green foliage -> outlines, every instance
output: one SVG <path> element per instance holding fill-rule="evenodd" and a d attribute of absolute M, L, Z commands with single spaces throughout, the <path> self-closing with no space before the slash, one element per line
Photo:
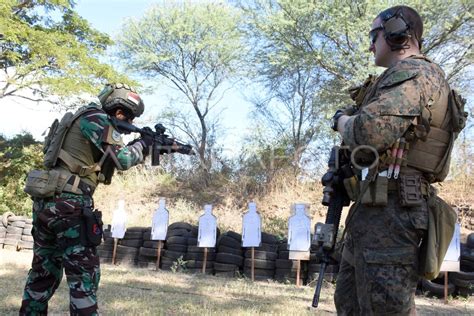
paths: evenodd
<path fill-rule="evenodd" d="M 31 213 L 31 200 L 27 194 L 22 191 L 25 183 L 26 174 L 33 169 L 41 169 L 43 156 L 42 149 L 42 145 L 34 140 L 31 134 L 26 134 L 18 135 L 8 140 L 0 136 L 0 214 L 7 211 L 11 211 L 18 215 Z"/>
<path fill-rule="evenodd" d="M 73 9 L 74 1 L 68 0 L 21 1 L 9 0 L 0 0 L 0 31 L 4 37 L 0 41 L 0 68 L 2 75 L 0 98 L 8 96 L 22 97 L 36 100 L 40 100 L 52 94 L 63 96 L 74 95 L 84 92 L 91 92 L 96 93 L 98 83 L 102 81 L 121 81 L 130 82 L 127 78 L 119 74 L 110 66 L 99 61 L 99 57 L 112 42 L 108 35 L 91 28 L 88 22 L 77 14 Z M 33 97 L 24 94 L 28 91 L 33 92 Z"/>
<path fill-rule="evenodd" d="M 223 83 L 227 80 L 235 77 L 241 68 L 241 63 L 246 50 L 242 40 L 242 33 L 239 28 L 240 17 L 236 10 L 225 4 L 184 2 L 153 6 L 143 17 L 126 22 L 118 39 L 119 56 L 128 62 L 129 69 L 148 78 L 158 80 L 163 79 L 179 92 L 181 99 L 192 107 L 179 109 L 175 101 L 171 110 L 167 111 L 167 125 L 178 128 L 190 139 L 197 151 L 201 168 L 207 171 L 212 169 L 211 153 L 215 151 L 207 149 L 214 146 L 217 135 L 216 131 L 218 111 L 216 107 L 225 92 Z"/>

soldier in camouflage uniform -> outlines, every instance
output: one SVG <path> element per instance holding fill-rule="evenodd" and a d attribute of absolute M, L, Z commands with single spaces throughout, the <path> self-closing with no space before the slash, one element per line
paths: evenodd
<path fill-rule="evenodd" d="M 428 228 L 427 183 L 432 182 L 429 170 L 423 170 L 409 159 L 406 165 L 401 167 L 399 179 L 389 178 L 386 187 L 386 204 L 365 203 L 359 198 L 349 212 L 343 253 L 335 293 L 335 302 L 338 315 L 384 315 L 388 314 L 407 315 L 415 313 L 414 295 L 419 277 L 418 272 L 419 245 Z M 423 25 L 420 17 L 416 11 L 406 6 L 396 6 L 381 12 L 373 22 L 370 34 L 371 43 L 370 50 L 374 55 L 376 65 L 387 68 L 366 90 L 359 109 L 354 112 L 349 110 L 338 110 L 333 119 L 333 129 L 342 134 L 343 142 L 353 150 L 361 145 L 372 146 L 381 156 L 402 137 L 410 141 L 418 122 L 424 119 L 425 108 L 429 107 L 432 113 L 428 125 L 420 125 L 432 130 L 443 130 L 442 121 L 449 115 L 447 97 L 450 90 L 444 74 L 440 67 L 420 53 Z M 421 200 L 408 207 L 399 194 L 401 179 L 405 176 L 416 176 L 420 181 Z M 387 165 L 379 163 L 374 174 L 369 172 L 367 179 L 376 185 L 378 177 L 386 176 Z M 444 156 L 450 149 L 444 148 L 438 156 Z M 428 149 L 423 158 L 427 160 L 430 153 Z"/>
<path fill-rule="evenodd" d="M 100 265 L 95 246 L 83 242 L 85 236 L 81 236 L 84 231 L 82 215 L 85 208 L 93 208 L 93 192 L 99 182 L 109 183 L 114 168 L 125 170 L 143 161 L 152 142 L 151 138 L 142 138 L 127 146 L 123 145 L 120 132 L 114 127 L 113 118 L 131 123 L 134 118 L 140 116 L 144 110 L 143 102 L 133 89 L 123 84 L 107 85 L 99 96 L 102 107 L 94 104 L 80 110 L 82 114 L 75 120 L 65 136 L 57 162 L 52 169 L 59 170 L 65 182 L 62 191 L 49 198 L 34 198 L 33 217 L 34 257 L 24 291 L 20 315 L 47 315 L 48 302 L 61 282 L 64 267 L 70 291 L 70 315 L 97 315 L 98 306 L 96 294 L 100 278 Z M 100 162 L 105 153 L 109 153 L 108 157 Z"/>

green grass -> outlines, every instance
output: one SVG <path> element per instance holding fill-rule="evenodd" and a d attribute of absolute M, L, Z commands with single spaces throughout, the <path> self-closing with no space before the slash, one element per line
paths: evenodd
<path fill-rule="evenodd" d="M 314 287 L 306 286 L 299 287 L 271 282 L 252 282 L 247 279 L 228 279 L 211 276 L 194 275 L 115 266 L 103 264 L 101 281 L 98 296 L 101 315 L 273 315 L 335 315 L 335 308 L 333 303 L 334 285 L 326 283 L 322 291 L 320 307 L 316 310 L 310 308 Z M 32 254 L 0 249 L 0 315 L 17 315 L 21 301 L 21 297 Z M 418 315 L 474 315 L 474 298 L 452 299 L 447 306 L 440 299 L 417 296 L 416 301 Z M 68 315 L 68 291 L 67 284 L 64 279 L 49 305 L 50 315 Z"/>

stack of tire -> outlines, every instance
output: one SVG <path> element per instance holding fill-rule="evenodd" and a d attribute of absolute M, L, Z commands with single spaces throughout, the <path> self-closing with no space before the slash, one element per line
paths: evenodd
<path fill-rule="evenodd" d="M 449 272 L 448 277 L 448 295 L 455 295 L 468 296 L 474 294 L 474 233 L 471 233 L 467 238 L 466 244 L 461 243 L 460 272 Z M 420 281 L 422 290 L 433 296 L 444 297 L 444 286 L 445 282 L 444 277 L 445 273 L 443 272 L 435 279 L 430 281 L 423 279 Z"/>
<path fill-rule="evenodd" d="M 6 227 L 5 233 L 4 237 L 3 248 L 13 250 L 33 250 L 33 239 L 31 235 L 32 224 L 32 220 L 24 216 L 16 216 L 11 212 L 7 212 L 2 216 L 2 221 L 3 227 Z"/>
<path fill-rule="evenodd" d="M 275 263 L 278 256 L 278 246 L 279 248 L 277 237 L 273 235 L 268 233 L 262 232 L 261 237 L 262 242 L 260 247 L 256 247 L 254 253 L 255 254 L 254 261 L 254 274 L 255 280 L 264 280 L 273 279 L 275 272 Z M 251 278 L 251 271 L 252 261 L 251 257 L 252 251 L 250 248 L 245 251 L 244 270 L 244 276 Z"/>
<path fill-rule="evenodd" d="M 112 263 L 113 248 L 114 240 L 111 236 L 110 225 L 106 228 L 104 228 L 103 237 L 103 242 L 97 248 L 97 253 L 99 256 L 101 264 L 102 263 Z"/>
<path fill-rule="evenodd" d="M 288 284 L 296 284 L 298 267 L 298 262 L 294 260 L 289 260 L 289 252 L 286 238 L 279 243 L 278 250 L 278 257 L 275 263 L 276 268 L 275 273 L 275 279 L 276 281 Z M 300 261 L 300 284 L 304 283 L 307 277 L 307 261 Z"/>
<path fill-rule="evenodd" d="M 194 245 L 187 245 L 187 252 L 185 256 L 185 261 L 186 271 L 192 273 L 202 273 L 204 263 L 205 249 L 201 247 Z M 207 248 L 206 263 L 205 274 L 212 274 L 214 270 L 214 266 L 216 255 L 215 248 Z"/>
<path fill-rule="evenodd" d="M 143 237 L 143 246 L 139 250 L 138 263 L 137 263 L 140 268 L 156 269 L 156 263 L 158 252 L 159 241 L 151 240 L 151 229 L 150 227 L 145 230 Z M 162 250 L 165 242 L 161 241 L 161 244 Z"/>
<path fill-rule="evenodd" d="M 310 252 L 310 260 L 308 264 L 308 274 L 307 283 L 316 282 L 318 281 L 321 265 L 321 261 L 318 255 L 319 248 L 315 245 L 312 245 Z M 336 281 L 337 275 L 339 268 L 339 263 L 332 259 L 331 261 L 326 267 L 324 275 L 324 280 L 332 283 Z"/>
<path fill-rule="evenodd" d="M 6 237 L 6 231 L 8 223 L 6 219 L 4 224 L 4 215 L 3 215 L 1 216 L 0 217 L 0 249 L 2 249 L 4 245 L 5 235 Z"/>
<path fill-rule="evenodd" d="M 197 237 L 198 231 L 197 227 L 185 222 L 176 222 L 170 225 L 169 225 L 166 238 L 165 249 L 162 254 L 161 261 L 161 267 L 163 270 L 182 271 L 186 270 L 185 261 L 184 263 L 188 245 L 197 245 Z"/>
<path fill-rule="evenodd" d="M 217 253 L 215 258 L 214 267 L 215 275 L 221 277 L 233 277 L 238 276 L 243 266 L 244 259 L 243 255 L 243 251 L 241 245 L 242 239 L 241 235 L 235 232 L 231 231 L 227 231 L 220 236 L 217 241 Z"/>

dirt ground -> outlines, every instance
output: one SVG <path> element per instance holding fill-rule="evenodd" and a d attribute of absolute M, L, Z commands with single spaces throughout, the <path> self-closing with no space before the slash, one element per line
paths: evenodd
<path fill-rule="evenodd" d="M 317 310 L 310 308 L 314 288 L 307 286 L 298 287 L 271 282 L 252 282 L 246 279 L 230 279 L 180 273 L 162 272 L 108 265 L 103 265 L 100 288 L 98 293 L 101 315 L 155 315 L 159 314 L 184 315 L 221 314 L 230 315 L 315 315 L 335 315 L 335 309 L 332 298 L 334 291 L 334 284 L 325 284 L 322 292 L 320 305 Z M 10 250 L 0 249 L 0 315 L 17 315 L 25 280 L 32 258 L 31 252 L 15 252 Z M 442 299 L 416 296 L 417 315 L 474 315 L 474 297 L 462 298 L 448 298 L 446 305 Z M 68 291 L 67 284 L 64 279 L 49 305 L 50 315 L 68 315 Z"/>

